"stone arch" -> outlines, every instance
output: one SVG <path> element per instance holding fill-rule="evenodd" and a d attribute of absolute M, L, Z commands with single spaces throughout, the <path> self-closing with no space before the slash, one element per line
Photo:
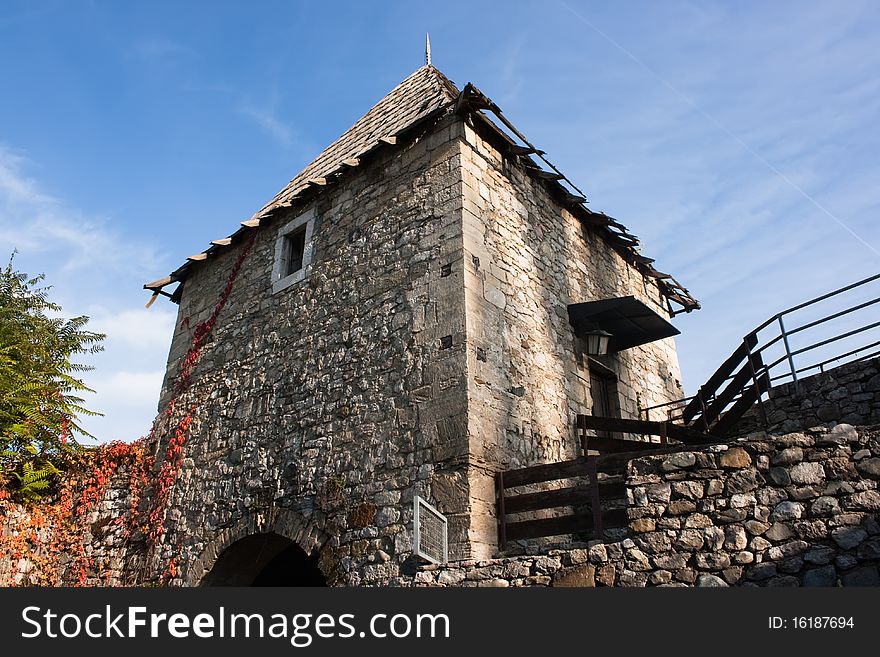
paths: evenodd
<path fill-rule="evenodd" d="M 211 540 L 188 570 L 185 579 L 185 586 L 198 586 L 213 567 L 221 554 L 235 543 L 250 536 L 265 534 L 272 534 L 287 539 L 309 556 L 314 556 L 326 543 L 329 537 L 322 531 L 308 523 L 298 512 L 288 509 L 273 509 L 272 511 L 254 512 L 245 515 L 231 526 L 222 530 Z M 333 573 L 328 572 L 330 567 L 326 560 L 322 559 L 318 567 L 329 581 Z"/>

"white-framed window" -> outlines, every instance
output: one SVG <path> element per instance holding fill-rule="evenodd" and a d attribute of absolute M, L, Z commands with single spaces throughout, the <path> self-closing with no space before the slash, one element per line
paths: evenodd
<path fill-rule="evenodd" d="M 275 257 L 272 275 L 272 292 L 276 293 L 300 281 L 304 280 L 308 273 L 312 257 L 312 238 L 315 215 L 313 207 L 290 221 L 279 229 L 275 247 Z"/>

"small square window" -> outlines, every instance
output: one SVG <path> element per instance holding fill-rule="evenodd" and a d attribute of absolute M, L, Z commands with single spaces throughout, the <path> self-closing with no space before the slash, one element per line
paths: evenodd
<path fill-rule="evenodd" d="M 305 249 L 306 226 L 303 226 L 294 232 L 284 236 L 285 243 L 284 246 L 285 250 L 284 277 L 288 276 L 301 270 L 303 266 L 303 261 Z"/>
<path fill-rule="evenodd" d="M 276 293 L 305 279 L 308 274 L 312 257 L 312 235 L 314 227 L 315 215 L 314 209 L 310 209 L 296 217 L 280 228 L 277 236 L 275 248 L 275 260 L 272 272 L 272 290 Z"/>

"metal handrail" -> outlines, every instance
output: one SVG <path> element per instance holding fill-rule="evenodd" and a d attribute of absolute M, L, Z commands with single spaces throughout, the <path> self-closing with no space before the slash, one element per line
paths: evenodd
<path fill-rule="evenodd" d="M 789 378 L 798 386 L 798 374 L 815 369 L 822 371 L 825 365 L 859 354 L 880 345 L 880 340 L 870 343 L 811 365 L 798 367 L 795 362 L 795 357 L 816 349 L 879 327 L 879 320 L 793 350 L 789 337 L 879 303 L 880 296 L 819 318 L 787 330 L 783 318 L 790 314 L 880 279 L 880 273 L 869 277 L 798 304 L 775 314 L 745 336 L 745 361 L 751 368 L 751 381 L 757 386 L 758 380 L 765 376 L 770 383 Z M 688 403 L 699 397 L 703 412 L 738 374 L 741 366 L 736 364 L 731 373 L 719 382 L 705 400 L 702 387 L 696 395 L 659 404 L 642 409 L 645 419 L 650 418 L 650 411 Z M 781 341 L 785 353 L 769 364 L 754 368 L 751 357 L 759 356 Z M 774 323 L 778 325 L 778 334 L 760 346 L 754 345 L 759 333 Z M 774 376 L 770 376 L 772 370 L 788 360 L 788 372 Z M 879 351 L 853 360 L 857 362 L 878 355 Z M 742 391 L 738 391 L 725 408 L 741 396 Z M 759 406 L 762 402 L 762 393 L 757 395 Z M 702 418 L 702 411 L 696 419 Z"/>

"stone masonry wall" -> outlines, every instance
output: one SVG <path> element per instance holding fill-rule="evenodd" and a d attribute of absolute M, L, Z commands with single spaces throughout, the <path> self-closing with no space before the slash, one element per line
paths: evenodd
<path fill-rule="evenodd" d="M 488 559 L 461 559 L 444 565 L 388 570 L 388 555 L 364 553 L 378 578 L 371 582 L 403 586 L 839 586 L 879 585 L 880 547 L 880 427 L 837 426 L 830 430 L 823 427 L 781 436 L 755 434 L 729 445 L 633 459 L 628 466 L 629 535 L 621 541 L 605 543 L 593 542 L 569 549 L 538 550 L 534 545 L 526 555 Z M 133 551 L 112 521 L 129 506 L 120 486 L 111 486 L 89 519 L 92 534 L 86 538 L 86 556 L 90 564 L 89 585 L 125 585 L 137 581 L 141 555 Z M 252 533 L 271 530 L 306 543 L 309 529 L 298 523 L 295 512 L 253 515 L 218 532 L 198 563 L 208 568 L 224 545 Z M 26 560 L 11 562 L 7 553 L 0 556 L 0 582 L 24 582 L 32 565 Z M 181 583 L 196 585 L 199 581 L 199 569 L 193 567 Z M 21 510 L 5 516 L 3 532 L 7 532 Z M 67 572 L 62 582 L 75 583 L 78 573 Z M 370 542 L 363 539 L 353 551 Z"/>
<path fill-rule="evenodd" d="M 434 586 L 879 586 L 880 554 L 880 427 L 856 429 L 843 423 L 831 430 L 820 428 L 779 436 L 757 434 L 731 444 L 636 459 L 628 464 L 629 537 L 616 543 L 595 543 L 583 548 L 480 561 L 468 561 L 439 566 L 425 566 L 403 585 Z"/>
<path fill-rule="evenodd" d="M 499 470 L 573 458 L 580 451 L 575 429 L 575 415 L 592 413 L 588 359 L 579 345 L 568 319 L 568 304 L 631 295 L 667 318 L 656 283 L 640 274 L 595 233 L 585 230 L 579 220 L 555 200 L 542 182 L 527 174 L 519 164 L 507 159 L 470 125 L 466 125 L 462 158 L 463 176 L 464 285 L 466 290 L 469 421 L 470 448 L 474 464 L 470 484 L 473 508 L 472 539 L 479 544 L 475 554 L 485 559 L 496 551 L 494 473 Z M 604 363 L 617 375 L 617 404 L 622 417 L 637 418 L 641 408 L 683 397 L 674 342 L 668 338 L 607 356 Z"/>
<path fill-rule="evenodd" d="M 242 526 L 275 532 L 274 518 L 284 516 L 290 537 L 308 551 L 321 550 L 321 566 L 334 584 L 382 583 L 394 579 L 411 559 L 411 508 L 416 493 L 438 507 L 449 519 L 450 553 L 453 560 L 494 556 L 496 540 L 492 475 L 504 467 L 563 459 L 575 451 L 574 414 L 590 410 L 586 357 L 578 351 L 567 317 L 567 303 L 632 293 L 659 310 L 659 291 L 551 199 L 545 188 L 508 164 L 459 117 L 452 115 L 376 156 L 256 232 L 256 240 L 193 377 L 194 385 L 177 408 L 196 408 L 183 467 L 168 516 L 168 532 L 156 566 L 178 554 L 182 581 L 196 582 Z M 669 340 L 626 351 L 607 363 L 617 372 L 621 414 L 635 416 L 639 407 L 682 396 L 674 344 Z M 220 252 L 194 268 L 184 286 L 162 399 L 169 398 L 171 380 L 198 324 L 210 315 L 241 246 Z M 271 281 L 277 228 L 309 209 L 316 211 L 311 261 L 303 281 L 273 295 Z"/>
<path fill-rule="evenodd" d="M 770 390 L 768 399 L 763 404 L 771 432 L 783 432 L 800 431 L 807 427 L 826 425 L 830 426 L 838 422 L 859 425 L 880 423 L 880 357 L 867 360 L 854 362 L 802 379 L 797 383 L 786 383 Z M 763 428 L 759 409 L 756 405 L 737 425 L 733 435 L 740 435 Z"/>
<path fill-rule="evenodd" d="M 32 534 L 33 510 L 21 505 L 7 503 L 0 506 L 0 586 L 14 586 L 43 584 L 50 571 L 56 571 L 60 585 L 74 585 L 81 583 L 87 586 L 126 586 L 136 582 L 143 555 L 132 548 L 124 526 L 113 521 L 128 512 L 130 501 L 128 494 L 128 471 L 123 467 L 108 484 L 102 497 L 85 519 L 85 531 L 82 554 L 48 555 L 37 543 L 34 538 L 44 545 L 52 545 L 53 525 L 40 523 L 42 530 L 27 542 L 33 547 L 24 555 L 14 555 L 12 536 L 21 532 Z M 86 577 L 80 582 L 80 568 L 85 569 Z"/>
<path fill-rule="evenodd" d="M 173 494 L 162 562 L 179 553 L 182 582 L 197 583 L 217 554 L 244 531 L 276 531 L 298 542 L 306 551 L 321 550 L 321 566 L 332 584 L 387 581 L 411 555 L 412 495 L 419 494 L 443 510 L 450 522 L 450 554 L 459 559 L 471 556 L 468 517 L 464 296 L 462 278 L 460 118 L 448 117 L 430 129 L 376 155 L 316 196 L 313 256 L 305 280 L 273 295 L 271 281 L 277 228 L 310 207 L 302 204 L 258 231 L 256 241 L 193 377 L 194 385 L 176 407 L 196 409 L 183 468 Z M 210 315 L 241 246 L 224 250 L 193 270 L 184 287 L 163 398 L 197 324 Z"/>

